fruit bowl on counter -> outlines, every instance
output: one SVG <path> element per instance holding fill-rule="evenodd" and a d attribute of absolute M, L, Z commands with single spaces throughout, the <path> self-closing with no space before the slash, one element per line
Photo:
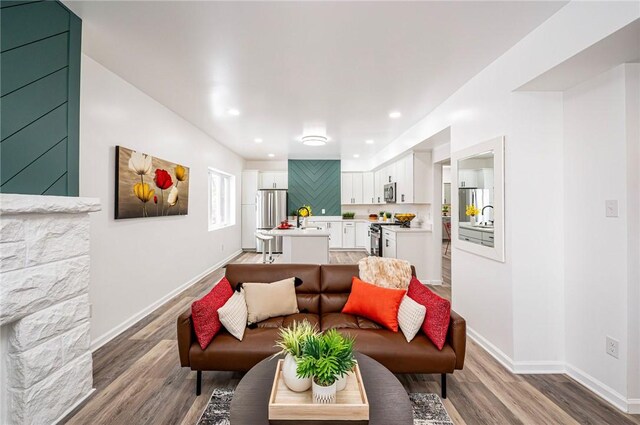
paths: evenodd
<path fill-rule="evenodd" d="M 394 217 L 396 221 L 401 223 L 403 227 L 410 227 L 410 223 L 416 216 L 415 214 L 409 213 L 395 213 Z"/>

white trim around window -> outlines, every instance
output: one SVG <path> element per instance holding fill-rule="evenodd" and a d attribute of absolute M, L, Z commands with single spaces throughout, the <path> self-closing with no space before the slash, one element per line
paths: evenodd
<path fill-rule="evenodd" d="M 209 231 L 216 230 L 235 225 L 236 217 L 235 210 L 236 180 L 234 175 L 209 167 L 208 172 L 208 227 Z"/>

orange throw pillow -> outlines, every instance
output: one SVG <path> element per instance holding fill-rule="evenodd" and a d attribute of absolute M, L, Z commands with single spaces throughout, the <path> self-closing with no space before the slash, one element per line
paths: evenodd
<path fill-rule="evenodd" d="M 382 288 L 369 283 L 365 282 L 354 276 L 352 279 L 352 284 L 351 293 L 341 313 L 346 313 L 364 317 L 373 321 L 395 332 L 398 332 L 398 322 L 397 318 L 399 308 L 406 291 L 399 289 Z"/>

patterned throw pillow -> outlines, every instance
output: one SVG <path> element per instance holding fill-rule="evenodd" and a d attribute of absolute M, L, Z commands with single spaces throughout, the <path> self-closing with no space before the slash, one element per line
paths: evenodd
<path fill-rule="evenodd" d="M 240 290 L 235 292 L 225 305 L 218 310 L 220 320 L 225 329 L 238 340 L 242 341 L 246 326 L 248 313 L 245 297 L 244 290 Z"/>
<path fill-rule="evenodd" d="M 233 294 L 233 290 L 228 280 L 224 277 L 213 288 L 209 293 L 199 300 L 193 302 L 191 307 L 193 324 L 197 339 L 202 350 L 206 349 L 214 337 L 219 331 L 222 325 L 219 319 L 218 309 L 224 305 Z"/>
<path fill-rule="evenodd" d="M 398 320 L 399 326 L 405 337 L 408 343 L 412 340 L 418 332 L 423 324 L 426 312 L 426 307 L 422 305 L 405 295 L 400 305 L 398 312 Z"/>
<path fill-rule="evenodd" d="M 430 290 L 414 277 L 411 281 L 407 293 L 409 297 L 426 307 L 426 313 L 422 328 L 426 335 L 435 345 L 441 351 L 445 343 L 450 320 L 450 315 L 451 305 L 449 301 L 439 296 Z"/>

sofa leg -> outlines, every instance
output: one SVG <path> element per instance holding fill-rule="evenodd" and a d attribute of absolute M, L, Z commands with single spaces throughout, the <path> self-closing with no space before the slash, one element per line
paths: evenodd
<path fill-rule="evenodd" d="M 444 399 L 448 398 L 447 397 L 446 393 L 447 387 L 446 388 L 447 380 L 447 374 L 441 374 L 441 397 Z"/>
<path fill-rule="evenodd" d="M 196 387 L 196 396 L 200 396 L 201 395 L 202 377 L 202 371 L 198 370 L 197 372 Z"/>

